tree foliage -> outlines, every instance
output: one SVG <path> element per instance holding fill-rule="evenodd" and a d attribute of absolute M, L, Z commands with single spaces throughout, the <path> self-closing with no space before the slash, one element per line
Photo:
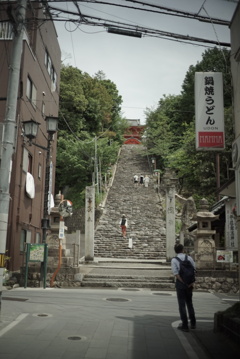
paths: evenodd
<path fill-rule="evenodd" d="M 57 165 L 56 174 L 56 184 L 57 190 L 61 190 L 69 200 L 73 201 L 75 207 L 79 207 L 84 204 L 83 200 L 85 187 L 92 184 L 93 176 L 96 166 L 101 167 L 101 175 L 105 176 L 110 166 L 115 163 L 119 147 L 122 141 L 122 136 L 127 125 L 126 121 L 120 115 L 122 99 L 118 92 L 116 85 L 105 77 L 104 73 L 100 72 L 93 77 L 86 73 L 82 73 L 79 69 L 69 66 L 64 66 L 61 71 L 60 96 L 60 116 L 58 138 Z"/>
<path fill-rule="evenodd" d="M 220 179 L 222 184 L 229 179 L 229 168 L 231 164 L 231 145 L 234 137 L 233 132 L 233 127 L 231 101 L 232 96 L 231 87 L 230 64 L 230 52 L 227 50 L 221 50 L 214 48 L 205 51 L 202 56 L 202 60 L 195 65 L 190 66 L 183 81 L 181 94 L 177 96 L 170 95 L 164 97 L 159 101 L 158 106 L 155 110 L 147 110 L 146 114 L 147 122 L 147 145 L 149 154 L 157 156 L 157 167 L 163 171 L 167 167 L 175 169 L 182 184 L 182 189 L 185 195 L 207 196 L 211 201 L 215 200 L 217 171 L 216 162 L 216 155 L 220 155 Z M 224 90 L 226 149 L 218 153 L 209 151 L 205 152 L 195 150 L 194 83 L 195 72 L 201 72 L 203 71 L 222 72 L 223 76 Z"/>

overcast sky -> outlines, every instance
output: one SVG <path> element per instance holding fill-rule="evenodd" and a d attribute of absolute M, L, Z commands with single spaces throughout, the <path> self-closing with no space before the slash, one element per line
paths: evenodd
<path fill-rule="evenodd" d="M 187 44 L 180 42 L 145 36 L 141 38 L 136 38 L 112 34 L 108 33 L 104 27 L 81 25 L 77 27 L 73 23 L 65 22 L 55 22 L 62 54 L 62 60 L 65 65 L 71 65 L 92 76 L 101 70 L 105 73 L 106 77 L 115 83 L 119 92 L 123 99 L 122 110 L 122 116 L 131 119 L 140 119 L 142 125 L 146 122 L 144 113 L 147 108 L 154 109 L 163 95 L 180 95 L 182 82 L 190 65 L 194 65 L 201 60 L 201 55 L 207 48 L 199 45 Z M 230 32 L 229 27 L 209 24 L 195 20 L 129 9 L 83 2 L 78 2 L 82 14 L 96 16 L 102 18 L 160 30 L 164 31 L 210 39 L 222 42 L 230 42 Z M 204 7 L 199 14 L 230 21 L 236 7 L 236 1 L 228 0 L 145 0 L 145 3 L 155 4 L 197 13 L 204 3 Z M 57 7 L 77 11 L 71 3 L 59 3 Z M 113 0 L 112 2 L 134 6 L 133 2 L 127 2 L 123 0 Z"/>

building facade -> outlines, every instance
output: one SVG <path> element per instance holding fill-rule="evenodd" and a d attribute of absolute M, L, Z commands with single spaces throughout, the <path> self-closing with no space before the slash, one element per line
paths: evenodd
<path fill-rule="evenodd" d="M 140 120 L 138 119 L 128 119 L 129 126 L 124 134 L 124 138 L 125 138 L 124 144 L 142 144 L 142 137 L 144 133 L 145 127 L 145 126 L 140 124 Z"/>
<path fill-rule="evenodd" d="M 22 48 L 17 106 L 15 142 L 12 164 L 12 173 L 10 181 L 10 203 L 9 208 L 6 249 L 9 257 L 8 270 L 17 271 L 24 263 L 25 243 L 41 243 L 43 238 L 42 225 L 42 220 L 44 216 L 44 196 L 45 192 L 46 168 L 50 168 L 48 184 L 52 185 L 50 191 L 54 195 L 55 170 L 56 162 L 56 148 L 57 142 L 56 133 L 51 143 L 51 151 L 46 151 L 50 144 L 46 127 L 46 117 L 58 117 L 61 54 L 56 31 L 47 6 L 38 1 L 34 2 L 26 1 L 27 6 L 26 13 L 24 37 Z M 1 81 L 0 92 L 0 119 L 1 141 L 4 127 L 7 99 L 7 91 L 9 76 L 9 67 L 11 63 L 14 29 L 17 20 L 16 13 L 20 1 L 0 1 L 0 77 Z M 37 136 L 33 141 L 36 145 L 30 143 L 24 135 L 23 123 L 32 120 L 39 124 Z M 47 158 L 50 159 L 50 166 L 47 165 Z"/>
<path fill-rule="evenodd" d="M 240 4 L 239 1 L 230 25 L 231 39 L 231 68 L 233 88 L 233 112 L 234 118 L 235 136 L 235 140 L 233 144 L 232 153 L 232 158 L 233 166 L 235 170 L 235 182 L 236 204 L 237 229 L 238 247 L 238 257 L 239 277 L 240 279 L 240 39 L 239 35 L 240 31 Z"/>

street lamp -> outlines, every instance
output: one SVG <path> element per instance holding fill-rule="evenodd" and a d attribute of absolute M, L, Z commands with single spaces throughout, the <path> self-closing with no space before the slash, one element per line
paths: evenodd
<path fill-rule="evenodd" d="M 47 148 L 32 141 L 32 140 L 37 137 L 38 128 L 40 124 L 32 119 L 28 121 L 23 122 L 24 136 L 29 139 L 29 144 L 40 148 L 47 151 L 46 164 L 45 184 L 44 195 L 44 210 L 43 217 L 41 223 L 43 233 L 43 237 L 42 242 L 45 243 L 46 241 L 46 232 L 49 227 L 49 217 L 48 219 L 49 211 L 49 204 L 51 200 L 50 181 L 50 168 L 51 166 L 50 161 L 50 157 L 51 143 L 53 139 L 53 135 L 57 132 L 58 128 L 58 117 L 49 116 L 45 118 L 47 127 L 48 138 L 47 141 L 48 141 Z"/>
<path fill-rule="evenodd" d="M 47 131 L 50 137 L 50 140 L 52 140 L 53 136 L 58 130 L 58 117 L 47 117 L 45 118 L 47 126 Z"/>
<path fill-rule="evenodd" d="M 23 122 L 24 134 L 24 136 L 28 138 L 31 145 L 33 139 L 37 137 L 38 128 L 40 124 L 41 123 L 34 121 L 32 118 L 31 120 Z M 58 117 L 47 117 L 45 118 L 47 127 L 47 131 L 49 135 L 48 142 L 53 140 L 53 135 L 57 132 L 58 128 Z M 36 143 L 32 143 L 35 145 L 38 147 L 48 150 L 48 149 L 36 144 Z"/>
<path fill-rule="evenodd" d="M 23 122 L 24 136 L 26 136 L 29 140 L 31 144 L 32 142 L 32 141 L 37 135 L 38 127 L 40 123 L 37 122 L 33 120 L 31 120 Z"/>

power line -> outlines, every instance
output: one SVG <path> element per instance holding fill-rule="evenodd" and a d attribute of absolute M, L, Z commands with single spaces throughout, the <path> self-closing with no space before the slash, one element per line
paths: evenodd
<path fill-rule="evenodd" d="M 192 19 L 204 22 L 212 23 L 220 25 L 229 26 L 230 22 L 226 20 L 217 18 L 212 18 L 211 20 L 207 17 L 198 13 L 194 13 L 172 8 L 167 7 L 160 5 L 152 4 L 141 1 L 125 0 L 125 2 L 129 2 L 143 6 L 144 7 L 139 7 L 126 5 L 117 3 L 111 3 L 106 1 L 90 0 L 86 0 L 74 1 L 70 0 L 66 1 L 62 0 L 48 0 L 48 3 L 54 3 L 71 2 L 91 3 L 95 4 L 112 6 L 117 7 L 148 12 L 157 13 L 165 15 L 185 17 L 185 18 Z M 150 9 L 145 8 L 149 7 Z"/>
<path fill-rule="evenodd" d="M 143 36 L 150 36 L 170 38 L 180 39 L 186 42 L 198 42 L 206 44 L 212 44 L 225 47 L 230 47 L 230 43 L 196 37 L 163 31 L 157 29 L 144 27 L 127 23 L 119 22 L 113 20 L 105 19 L 101 17 L 98 17 L 81 13 L 81 15 L 79 18 L 79 12 L 72 11 L 49 6 L 49 10 L 53 12 L 51 13 L 53 21 L 71 21 L 71 22 L 90 26 L 94 26 L 103 27 L 107 29 L 111 28 L 112 29 L 114 28 L 119 31 L 131 31 L 135 33 L 142 33 Z M 70 18 L 63 17 L 62 13 L 65 14 L 76 16 L 76 18 L 68 19 Z M 81 19 L 84 18 L 84 21 Z M 46 19 L 42 19 L 46 21 Z"/>

